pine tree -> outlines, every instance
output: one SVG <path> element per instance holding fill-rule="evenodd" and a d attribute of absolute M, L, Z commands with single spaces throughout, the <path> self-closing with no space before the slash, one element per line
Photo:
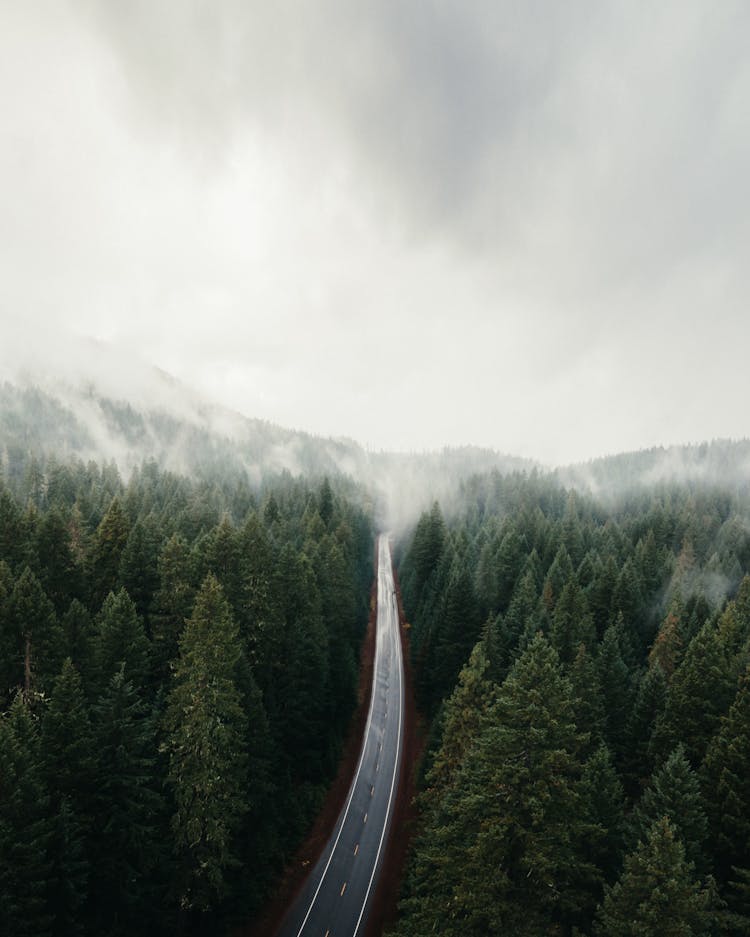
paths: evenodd
<path fill-rule="evenodd" d="M 675 672 L 670 683 L 663 717 L 657 722 L 652 739 L 652 751 L 658 764 L 681 741 L 685 746 L 686 754 L 694 766 L 699 766 L 711 738 L 718 727 L 720 718 L 728 709 L 735 695 L 737 675 L 734 662 L 728 657 L 717 629 L 713 623 L 707 622 L 691 642 L 680 665 Z"/>
<path fill-rule="evenodd" d="M 144 521 L 138 520 L 130 531 L 120 558 L 118 573 L 118 580 L 126 590 L 134 603 L 138 615 L 147 623 L 152 600 L 159 584 L 157 561 L 159 552 L 158 547 L 159 534 L 153 518 L 149 517 Z"/>
<path fill-rule="evenodd" d="M 44 690 L 59 671 L 63 657 L 63 636 L 52 605 L 31 569 L 27 566 L 15 584 L 9 600 L 8 613 L 13 641 L 12 671 L 15 685 L 23 687 L 27 694 L 32 690 Z"/>
<path fill-rule="evenodd" d="M 580 918 L 589 902 L 585 892 L 597 878 L 597 870 L 584 856 L 584 840 L 592 833 L 581 803 L 581 778 L 584 767 L 579 755 L 584 740 L 574 725 L 572 689 L 562 673 L 556 653 L 540 634 L 516 663 L 489 712 L 486 726 L 468 752 L 455 788 L 435 815 L 434 825 L 423 838 L 422 856 L 418 854 L 409 897 L 404 901 L 405 921 L 402 933 L 484 934 L 506 932 L 521 935 L 535 935 Z"/>
<path fill-rule="evenodd" d="M 65 937 L 82 934 L 84 925 L 83 909 L 88 895 L 90 873 L 89 838 L 92 827 L 92 798 L 95 787 L 95 752 L 90 721 L 80 676 L 68 657 L 53 686 L 52 693 L 42 721 L 42 746 L 46 784 L 51 793 L 50 804 L 52 817 L 50 909 L 54 912 L 54 936 Z"/>
<path fill-rule="evenodd" d="M 157 683 L 167 680 L 169 663 L 177 658 L 179 640 L 194 603 L 193 568 L 192 559 L 187 542 L 180 534 L 174 534 L 164 545 L 158 559 L 158 569 L 159 587 L 154 596 L 150 618 L 152 631 L 152 667 Z"/>
<path fill-rule="evenodd" d="M 94 932 L 125 937 L 152 925 L 163 896 L 156 894 L 166 861 L 164 853 L 164 808 L 156 773 L 156 734 L 154 722 L 138 692 L 125 675 L 125 666 L 121 664 L 115 674 L 110 678 L 93 710 L 93 731 L 96 760 L 94 775 L 92 856 L 90 893 L 92 897 L 91 914 Z"/>
<path fill-rule="evenodd" d="M 83 587 L 82 570 L 75 561 L 72 548 L 70 531 L 65 519 L 59 510 L 54 509 L 42 515 L 36 535 L 36 550 L 42 587 L 53 604 L 58 615 L 62 615 L 73 599 L 81 596 Z"/>
<path fill-rule="evenodd" d="M 539 613 L 539 598 L 534 578 L 533 572 L 529 570 L 519 579 L 505 615 L 498 615 L 490 625 L 487 638 L 487 648 L 489 667 L 489 677 L 499 685 L 503 682 L 515 658 L 521 637 L 529 622 L 533 621 L 534 633 L 542 622 Z"/>
<path fill-rule="evenodd" d="M 246 719 L 236 681 L 236 670 L 242 654 L 237 628 L 218 580 L 209 573 L 199 591 L 193 612 L 180 641 L 180 654 L 164 720 L 169 754 L 169 782 L 176 807 L 172 825 L 180 866 L 182 908 L 203 912 L 215 907 L 225 895 L 227 870 L 236 862 L 236 835 L 248 806 L 246 799 L 247 780 Z"/>
<path fill-rule="evenodd" d="M 622 657 L 619 644 L 616 626 L 610 625 L 606 630 L 600 646 L 597 662 L 599 681 L 604 702 L 605 724 L 605 739 L 618 765 L 623 757 L 625 744 L 625 727 L 632 703 L 632 687 L 630 675 Z"/>
<path fill-rule="evenodd" d="M 423 803 L 427 805 L 443 795 L 452 784 L 469 748 L 478 736 L 491 699 L 491 690 L 487 679 L 488 663 L 483 642 L 479 642 L 472 651 L 468 662 L 461 671 L 456 687 L 445 705 L 442 720 L 443 726 L 441 744 L 426 778 L 426 789 L 422 795 Z"/>
<path fill-rule="evenodd" d="M 327 475 L 323 480 L 320 489 L 318 507 L 318 512 L 323 523 L 326 528 L 330 528 L 331 521 L 334 513 L 334 506 L 333 495 L 330 483 Z"/>
<path fill-rule="evenodd" d="M 95 693 L 101 693 L 115 674 L 124 667 L 124 679 L 141 688 L 146 685 L 148 676 L 149 641 L 145 634 L 142 622 L 128 593 L 123 587 L 116 594 L 112 593 L 107 597 L 97 618 L 98 630 L 93 648 L 94 688 Z"/>
<path fill-rule="evenodd" d="M 649 665 L 659 664 L 668 683 L 681 660 L 684 652 L 682 634 L 682 617 L 683 613 L 682 604 L 676 597 L 672 602 L 668 613 L 659 630 L 649 653 Z"/>
<path fill-rule="evenodd" d="M 90 571 L 92 604 L 95 608 L 101 606 L 107 595 L 119 587 L 119 569 L 121 558 L 127 542 L 130 530 L 130 524 L 121 506 L 119 499 L 115 497 L 111 502 L 95 533 L 92 546 L 91 567 Z"/>
<path fill-rule="evenodd" d="M 601 871 L 604 882 L 613 883 L 621 868 L 625 842 L 625 802 L 623 788 L 606 745 L 601 744 L 586 763 L 583 772 L 581 790 L 582 805 L 590 825 L 591 833 L 586 841 L 586 853 L 593 865 Z M 602 893 L 598 892 L 597 899 L 601 899 Z"/>
<path fill-rule="evenodd" d="M 684 846 L 686 860 L 700 871 L 706 871 L 705 847 L 707 832 L 707 822 L 698 777 L 689 764 L 681 744 L 673 752 L 661 768 L 656 771 L 632 815 L 630 827 L 630 843 L 633 847 L 639 840 L 645 841 L 652 824 L 663 817 L 667 817 L 675 836 L 679 838 Z"/>
<path fill-rule="evenodd" d="M 87 852 L 86 836 L 79 816 L 72 807 L 68 797 L 62 795 L 52 819 L 49 856 L 50 860 L 50 880 L 47 899 L 50 910 L 53 914 L 52 937 L 78 937 L 85 933 L 86 913 L 90 872 L 90 864 Z"/>
<path fill-rule="evenodd" d="M 48 705 L 42 720 L 42 740 L 48 785 L 56 798 L 65 794 L 82 813 L 87 808 L 87 799 L 91 792 L 94 756 L 90 719 L 81 678 L 72 661 L 69 657 L 64 661 L 61 672 L 54 682 Z"/>
<path fill-rule="evenodd" d="M 83 674 L 87 675 L 91 672 L 93 650 L 95 639 L 95 633 L 93 621 L 89 612 L 78 599 L 74 599 L 63 616 L 61 622 L 66 656 L 70 657 L 77 669 Z"/>
<path fill-rule="evenodd" d="M 737 695 L 727 714 L 721 721 L 719 729 L 709 745 L 700 771 L 710 820 L 710 836 L 717 865 L 717 873 L 724 882 L 730 877 L 732 867 L 750 867 L 750 666 L 741 680 Z"/>
<path fill-rule="evenodd" d="M 654 769 L 654 760 L 651 748 L 651 738 L 658 720 L 663 717 L 667 692 L 667 682 L 663 671 L 658 663 L 653 663 L 640 677 L 634 702 L 627 721 L 625 737 L 626 745 L 623 763 L 623 776 L 629 796 L 638 797 Z"/>
<path fill-rule="evenodd" d="M 663 818 L 653 824 L 645 841 L 640 842 L 634 851 L 625 858 L 624 869 L 620 879 L 608 892 L 598 913 L 595 931 L 596 937 L 707 937 L 720 932 L 711 889 L 697 882 L 692 865 L 685 859 L 684 848 L 667 819 Z"/>
<path fill-rule="evenodd" d="M 0 905 L 4 932 L 15 937 L 51 937 L 52 916 L 47 905 L 47 895 L 51 879 L 49 800 L 43 777 L 41 749 L 37 726 L 22 695 L 18 692 L 9 712 L 0 718 Z"/>
<path fill-rule="evenodd" d="M 569 671 L 569 677 L 574 691 L 576 722 L 579 729 L 589 735 L 589 749 L 594 750 L 603 741 L 606 719 L 603 694 L 599 681 L 597 662 L 592 658 L 585 645 L 581 643 Z"/>
<path fill-rule="evenodd" d="M 575 579 L 571 579 L 564 586 L 552 614 L 550 633 L 550 641 L 557 651 L 563 664 L 571 664 L 579 646 L 584 645 L 590 652 L 596 645 L 596 636 L 594 623 L 589 611 L 585 596 Z"/>

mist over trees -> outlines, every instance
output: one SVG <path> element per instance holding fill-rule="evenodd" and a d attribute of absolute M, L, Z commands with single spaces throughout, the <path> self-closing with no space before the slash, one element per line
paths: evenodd
<path fill-rule="evenodd" d="M 6 450 L 0 493 L 0 895 L 4 933 L 36 935 L 218 933 L 256 913 L 313 818 L 334 771 L 356 697 L 359 650 L 367 618 L 374 532 L 365 498 L 342 478 L 295 480 L 287 473 L 254 486 L 217 462 L 211 482 L 175 474 L 147 461 L 124 482 L 114 465 L 32 455 L 28 449 Z"/>
<path fill-rule="evenodd" d="M 750 655 L 750 491 L 745 484 L 710 483 L 704 471 L 676 482 L 645 482 L 654 460 L 616 459 L 606 500 L 566 489 L 554 477 L 483 475 L 468 482 L 446 512 L 437 502 L 420 519 L 401 551 L 399 570 L 411 634 L 418 701 L 432 725 L 419 798 L 420 818 L 394 934 L 402 937 L 429 933 L 543 935 L 748 934 L 750 927 L 747 881 L 750 874 L 750 725 L 747 720 Z M 723 450 L 706 446 L 713 459 Z"/>
<path fill-rule="evenodd" d="M 745 934 L 749 923 L 750 492 L 747 442 L 726 442 L 635 454 L 552 472 L 472 447 L 431 454 L 366 454 L 353 443 L 322 440 L 252 422 L 222 436 L 214 419 L 141 410 L 90 391 L 88 411 L 36 389 L 1 386 L 0 403 L 0 901 L 10 933 L 42 935 L 223 932 L 259 910 L 310 824 L 335 769 L 356 696 L 360 645 L 366 620 L 375 526 L 398 522 L 396 555 L 410 628 L 417 699 L 431 730 L 422 770 L 418 828 L 395 933 L 606 935 L 657 933 L 667 921 L 679 934 Z"/>

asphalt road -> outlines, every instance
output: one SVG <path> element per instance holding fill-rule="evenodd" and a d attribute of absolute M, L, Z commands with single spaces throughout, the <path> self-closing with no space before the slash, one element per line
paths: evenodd
<path fill-rule="evenodd" d="M 397 608 L 389 545 L 386 536 L 380 536 L 378 547 L 377 625 L 372 696 L 358 766 L 344 806 L 330 840 L 286 916 L 277 937 L 354 937 L 363 934 L 383 858 L 397 790 L 403 739 L 403 667 Z"/>

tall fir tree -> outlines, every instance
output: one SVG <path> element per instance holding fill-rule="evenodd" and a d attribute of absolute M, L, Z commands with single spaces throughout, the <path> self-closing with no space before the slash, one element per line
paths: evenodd
<path fill-rule="evenodd" d="M 149 671 L 149 643 L 141 619 L 138 615 L 134 604 L 125 589 L 121 588 L 117 593 L 110 593 L 106 599 L 97 618 L 98 629 L 93 648 L 93 689 L 96 694 L 102 692 L 114 675 L 123 669 L 125 681 L 130 681 L 138 688 L 146 687 Z"/>
<path fill-rule="evenodd" d="M 0 905 L 4 932 L 15 937 L 52 937 L 53 915 L 47 901 L 53 872 L 50 867 L 51 827 L 48 792 L 44 782 L 43 760 L 37 723 L 20 691 L 8 711 L 0 720 Z"/>
<path fill-rule="evenodd" d="M 662 817 L 667 817 L 675 836 L 679 838 L 684 846 L 686 859 L 701 873 L 708 872 L 705 849 L 708 826 L 698 778 L 687 759 L 683 748 L 680 744 L 653 776 L 641 799 L 633 812 L 630 825 L 630 844 L 632 848 L 639 841 L 645 841 L 652 825 Z"/>
<path fill-rule="evenodd" d="M 663 818 L 654 823 L 644 840 L 625 859 L 623 872 L 619 880 L 608 892 L 597 916 L 595 937 L 713 937 L 721 932 L 715 893 L 711 886 L 699 882 L 690 863 L 685 859 L 684 848 L 667 819 Z"/>
<path fill-rule="evenodd" d="M 94 777 L 91 889 L 92 903 L 90 911 L 94 932 L 122 937 L 150 928 L 156 930 L 164 894 L 159 894 L 159 884 L 169 868 L 163 847 L 165 827 L 164 805 L 156 773 L 157 757 L 156 726 L 139 692 L 127 678 L 124 663 L 109 680 L 93 709 L 93 733 L 96 758 Z"/>
<path fill-rule="evenodd" d="M 709 745 L 700 772 L 710 817 L 710 838 L 717 865 L 717 873 L 724 882 L 730 878 L 732 867 L 750 868 L 750 666 L 743 675 L 736 697 L 727 714 L 721 721 L 719 729 Z"/>
<path fill-rule="evenodd" d="M 225 896 L 227 872 L 236 862 L 238 829 L 247 810 L 247 719 L 236 680 L 242 653 L 238 630 L 218 579 L 209 572 L 199 591 L 193 612 L 180 641 L 180 653 L 164 720 L 169 761 L 168 779 L 175 806 L 172 825 L 179 866 L 181 908 L 195 912 L 206 912 L 217 907 Z"/>

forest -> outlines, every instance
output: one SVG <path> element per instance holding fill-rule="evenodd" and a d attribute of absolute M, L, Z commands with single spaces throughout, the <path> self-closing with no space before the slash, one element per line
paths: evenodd
<path fill-rule="evenodd" d="M 624 476 L 642 479 L 605 499 L 565 488 L 555 476 L 488 473 L 464 484 L 454 500 L 425 512 L 400 550 L 399 571 L 409 626 L 418 701 L 429 727 L 418 800 L 419 816 L 394 935 L 592 935 L 596 937 L 750 934 L 750 487 L 745 483 L 713 485 L 705 478 L 645 485 L 637 456 L 613 466 Z"/>
<path fill-rule="evenodd" d="M 360 648 L 367 621 L 376 526 L 398 519 L 394 546 L 405 609 L 416 696 L 425 731 L 415 826 L 394 936 L 511 934 L 538 937 L 750 934 L 750 496 L 747 442 L 651 450 L 547 472 L 525 462 L 470 448 L 421 455 L 355 454 L 352 445 L 288 434 L 268 425 L 244 427 L 242 439 L 159 410 L 146 413 L 93 393 L 74 407 L 40 391 L 2 386 L 0 396 L 0 900 L 3 933 L 44 937 L 226 934 L 261 911 L 316 815 L 335 771 L 356 700 Z M 294 451 L 299 475 L 278 467 Z"/>
<path fill-rule="evenodd" d="M 253 487 L 242 475 L 213 464 L 210 476 L 187 478 L 145 461 L 125 482 L 113 464 L 47 457 L 6 446 L 0 496 L 0 931 L 15 937 L 223 933 L 258 910 L 314 816 L 337 765 L 342 739 L 356 700 L 359 649 L 367 620 L 373 557 L 371 510 L 360 492 L 341 478 L 296 479 L 284 472 Z"/>

